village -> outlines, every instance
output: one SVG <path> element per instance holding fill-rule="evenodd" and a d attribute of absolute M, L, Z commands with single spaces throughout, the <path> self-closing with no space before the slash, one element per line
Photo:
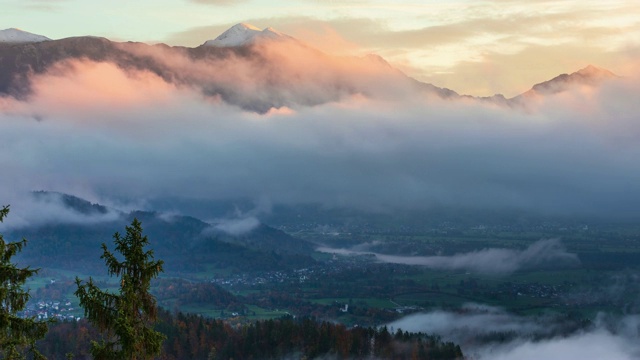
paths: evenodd
<path fill-rule="evenodd" d="M 69 299 L 63 299 L 61 300 L 41 300 L 36 302 L 30 301 L 27 305 L 24 311 L 20 312 L 18 315 L 23 318 L 35 318 L 39 320 L 46 320 L 53 319 L 63 321 L 79 321 L 82 317 L 82 309 L 74 307 Z"/>

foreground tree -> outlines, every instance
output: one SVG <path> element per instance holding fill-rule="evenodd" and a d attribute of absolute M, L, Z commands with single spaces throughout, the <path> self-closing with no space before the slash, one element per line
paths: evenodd
<path fill-rule="evenodd" d="M 47 332 L 47 322 L 38 321 L 34 318 L 19 318 L 16 313 L 23 310 L 31 295 L 22 288 L 26 280 L 37 273 L 39 269 L 20 268 L 11 262 L 11 258 L 23 249 L 26 244 L 26 239 L 18 242 L 7 243 L 0 233 L 0 357 L 7 359 L 25 359 L 22 349 L 29 348 L 35 359 L 45 359 L 35 348 L 35 342 L 45 336 Z M 9 214 L 9 206 L 4 206 L 0 211 L 0 223 Z"/>
<path fill-rule="evenodd" d="M 149 243 L 147 237 L 142 235 L 141 223 L 135 218 L 131 225 L 126 227 L 126 235 L 122 238 L 118 232 L 114 234 L 115 251 L 120 253 L 123 258 L 122 262 L 102 244 L 103 252 L 101 258 L 105 260 L 110 276 L 120 276 L 120 290 L 116 293 L 98 288 L 91 278 L 85 285 L 76 277 L 77 289 L 76 294 L 88 320 L 106 335 L 100 342 L 92 342 L 91 353 L 95 359 L 149 359 L 159 354 L 165 336 L 153 330 L 153 324 L 157 317 L 157 306 L 155 298 L 149 292 L 151 280 L 162 271 L 163 260 L 154 260 L 152 249 L 145 251 L 145 246 Z"/>

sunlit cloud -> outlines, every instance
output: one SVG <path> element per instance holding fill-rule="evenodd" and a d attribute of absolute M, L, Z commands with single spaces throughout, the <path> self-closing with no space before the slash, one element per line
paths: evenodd
<path fill-rule="evenodd" d="M 33 91 L 38 94 L 39 102 L 34 105 L 44 110 L 57 109 L 68 110 L 74 114 L 82 113 L 86 111 L 99 112 L 100 108 L 104 109 L 146 106 L 152 106 L 154 102 L 166 101 L 176 95 L 176 88 L 150 72 L 139 72 L 125 73 L 112 63 L 98 63 L 86 61 L 61 62 L 51 69 L 45 80 L 34 82 Z"/>

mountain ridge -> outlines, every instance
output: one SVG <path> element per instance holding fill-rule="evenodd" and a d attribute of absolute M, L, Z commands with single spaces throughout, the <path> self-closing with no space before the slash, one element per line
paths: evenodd
<path fill-rule="evenodd" d="M 135 218 L 141 221 L 145 235 L 151 239 L 151 246 L 157 256 L 167 262 L 167 271 L 171 273 L 196 270 L 212 265 L 224 268 L 241 268 L 245 270 L 262 270 L 289 269 L 293 267 L 304 267 L 315 262 L 310 256 L 315 246 L 261 222 L 257 226 L 240 234 L 230 234 L 216 228 L 215 224 L 187 215 L 169 214 L 143 210 L 123 211 L 88 201 L 80 197 L 58 192 L 39 191 L 31 193 L 35 201 L 46 202 L 50 207 L 55 204 L 66 211 L 74 213 L 79 217 L 118 213 L 119 216 L 104 217 L 101 221 L 85 222 L 80 221 L 54 220 L 9 229 L 4 233 L 8 239 L 28 238 L 30 250 L 20 255 L 37 267 L 56 267 L 73 270 L 101 271 L 100 243 L 110 243 L 114 232 L 121 231 Z"/>
<path fill-rule="evenodd" d="M 580 84 L 596 86 L 603 81 L 617 76 L 611 72 L 591 65 L 570 74 L 561 74 L 549 80 L 533 85 L 531 89 L 509 99 L 500 94 L 489 97 L 463 96 L 452 90 L 414 79 L 391 65 L 379 55 L 371 54 L 361 57 L 340 58 L 326 54 L 305 43 L 268 27 L 262 30 L 245 22 L 233 26 L 214 39 L 194 48 L 134 42 L 115 42 L 105 38 L 84 36 L 28 43 L 0 43 L 0 92 L 24 100 L 31 92 L 31 80 L 34 75 L 45 74 L 57 64 L 65 61 L 86 60 L 112 63 L 124 70 L 150 71 L 169 83 L 194 87 L 207 97 L 219 98 L 225 102 L 249 111 L 264 113 L 283 107 L 313 106 L 338 100 L 343 97 L 358 94 L 376 98 L 402 97 L 404 93 L 418 93 L 446 99 L 468 98 L 510 107 L 524 106 L 528 99 L 540 95 L 551 95 Z M 242 71 L 250 71 L 242 76 L 254 82 L 250 87 L 255 93 L 247 92 L 247 84 L 241 83 L 233 68 L 240 64 Z M 399 84 L 400 88 L 373 86 L 379 84 Z M 289 58 L 291 53 L 296 54 L 297 58 Z M 177 65 L 190 62 L 194 64 Z"/>
<path fill-rule="evenodd" d="M 195 88 L 207 97 L 217 98 L 248 111 L 266 113 L 274 108 L 308 106 L 313 106 L 335 101 L 357 94 L 384 99 L 390 96 L 403 96 L 394 89 L 371 85 L 386 83 L 400 84 L 402 92 L 419 93 L 445 98 L 458 95 L 454 91 L 420 82 L 385 64 L 365 58 L 351 57 L 347 60 L 331 56 L 298 41 L 254 42 L 232 47 L 202 46 L 193 48 L 173 47 L 162 44 L 151 45 L 131 42 L 113 42 L 105 38 L 85 37 L 74 37 L 37 43 L 10 45 L 0 43 L 0 92 L 19 99 L 26 99 L 31 93 L 32 77 L 45 74 L 61 62 L 80 61 L 109 62 L 124 70 L 148 71 L 158 76 L 168 83 Z M 289 59 L 288 52 L 295 52 L 299 57 Z M 247 74 L 238 74 L 234 70 L 238 66 Z M 247 88 L 254 90 L 247 93 Z"/>
<path fill-rule="evenodd" d="M 573 85 L 581 85 L 598 86 L 601 82 L 619 77 L 609 70 L 597 67 L 590 64 L 589 65 L 570 74 L 565 73 L 543 82 L 535 84 L 527 91 L 508 100 L 518 102 L 528 97 L 532 97 L 542 95 L 551 95 L 568 90 Z"/>

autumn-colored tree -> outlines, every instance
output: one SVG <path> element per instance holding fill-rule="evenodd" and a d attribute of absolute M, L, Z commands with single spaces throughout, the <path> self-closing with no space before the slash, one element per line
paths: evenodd
<path fill-rule="evenodd" d="M 91 278 L 84 285 L 80 279 L 76 278 L 77 287 L 76 294 L 88 320 L 106 335 L 100 342 L 92 342 L 91 353 L 95 359 L 130 359 L 134 360 L 149 359 L 160 353 L 162 342 L 166 337 L 152 328 L 157 316 L 157 306 L 155 298 L 150 294 L 150 283 L 162 270 L 163 261 L 154 259 L 153 250 L 144 250 L 149 242 L 146 236 L 142 236 L 141 223 L 135 218 L 131 225 L 126 227 L 126 235 L 122 238 L 118 232 L 114 234 L 115 251 L 123 256 L 122 262 L 102 243 L 103 254 L 101 258 L 105 260 L 110 275 L 120 277 L 120 292 L 112 292 L 98 288 Z"/>
<path fill-rule="evenodd" d="M 36 359 L 45 359 L 35 348 L 35 342 L 45 336 L 47 332 L 47 322 L 39 321 L 34 318 L 21 318 L 17 316 L 17 312 L 22 311 L 25 307 L 30 297 L 29 293 L 22 288 L 27 279 L 37 273 L 38 269 L 20 268 L 11 262 L 12 257 L 26 245 L 26 240 L 7 243 L 0 233 L 0 357 L 7 359 L 25 359 L 22 349 L 28 348 Z M 9 206 L 4 206 L 0 211 L 0 223 L 9 212 Z"/>

